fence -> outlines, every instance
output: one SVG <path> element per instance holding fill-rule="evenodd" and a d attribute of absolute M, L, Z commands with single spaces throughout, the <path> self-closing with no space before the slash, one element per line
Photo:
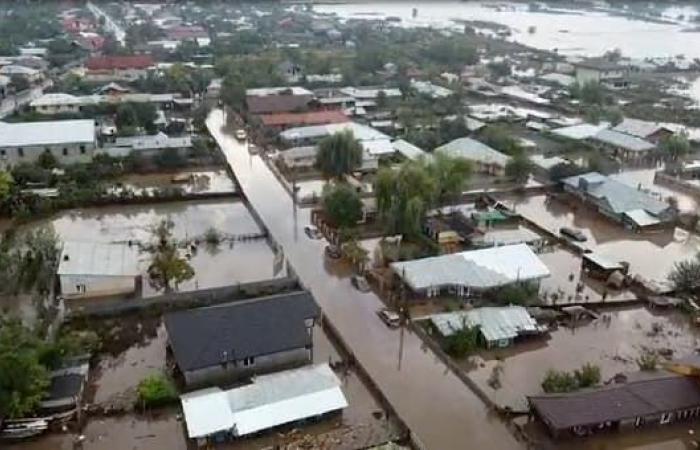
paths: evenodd
<path fill-rule="evenodd" d="M 173 309 L 179 309 L 206 306 L 230 302 L 259 296 L 270 295 L 297 289 L 300 287 L 296 276 L 288 276 L 284 278 L 254 282 L 216 288 L 185 292 L 175 292 L 149 298 L 130 298 L 96 299 L 92 300 L 88 303 L 81 300 L 66 300 L 66 319 L 88 316 L 112 316 L 154 308 Z"/>

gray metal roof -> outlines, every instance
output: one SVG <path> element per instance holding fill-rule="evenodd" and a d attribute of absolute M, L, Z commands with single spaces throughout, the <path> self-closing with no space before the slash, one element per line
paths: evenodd
<path fill-rule="evenodd" d="M 291 293 L 172 313 L 167 315 L 165 321 L 170 343 L 177 363 L 181 370 L 185 371 L 208 367 L 216 364 L 308 346 L 312 343 L 304 320 L 317 317 L 320 310 L 310 293 L 302 292 Z"/>
<path fill-rule="evenodd" d="M 608 129 L 603 129 L 593 136 L 592 135 L 591 139 L 616 147 L 635 152 L 642 152 L 651 150 L 655 148 L 654 144 L 638 137 L 612 130 Z"/>
<path fill-rule="evenodd" d="M 655 216 L 658 215 L 670 207 L 669 205 L 650 196 L 644 192 L 596 172 L 590 172 L 586 174 L 565 178 L 562 182 L 572 188 L 583 192 L 597 199 L 606 201 L 611 210 L 617 214 L 621 214 L 641 209 Z M 586 180 L 583 185 L 580 180 Z"/>
<path fill-rule="evenodd" d="M 398 139 L 392 143 L 394 149 L 405 157 L 414 160 L 427 155 L 425 151 L 411 143 L 402 139 Z"/>
<path fill-rule="evenodd" d="M 590 138 L 594 136 L 604 129 L 609 127 L 609 123 L 603 122 L 596 125 L 586 123 L 559 128 L 552 130 L 552 133 L 573 140 L 582 140 Z"/>
<path fill-rule="evenodd" d="M 510 159 L 510 157 L 474 139 L 465 137 L 454 140 L 435 149 L 436 152 L 440 152 L 453 157 L 466 159 L 479 162 L 485 164 L 492 164 L 504 167 Z"/>
<path fill-rule="evenodd" d="M 663 129 L 669 129 L 661 124 L 632 118 L 625 118 L 623 121 L 613 128 L 614 131 L 641 138 L 646 138 Z"/>
<path fill-rule="evenodd" d="M 138 267 L 138 253 L 135 248 L 122 244 L 109 244 L 90 242 L 84 242 L 66 241 L 63 246 L 57 274 L 62 275 L 117 276 L 136 276 L 140 274 Z"/>
<path fill-rule="evenodd" d="M 521 306 L 508 306 L 506 307 L 488 307 L 476 308 L 471 310 L 437 314 L 430 316 L 430 320 L 443 336 L 449 336 L 460 330 L 465 326 L 470 327 L 478 326 L 482 335 L 489 342 L 515 338 L 524 333 L 537 333 L 540 329 L 535 319 Z"/>
<path fill-rule="evenodd" d="M 95 143 L 96 138 L 95 125 L 93 120 L 70 120 L 12 123 L 0 122 L 0 147 L 26 147 L 50 145 Z"/>

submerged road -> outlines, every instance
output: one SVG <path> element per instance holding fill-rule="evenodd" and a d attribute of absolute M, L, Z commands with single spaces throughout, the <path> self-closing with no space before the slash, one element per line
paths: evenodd
<path fill-rule="evenodd" d="M 221 110 L 213 110 L 207 121 L 208 129 L 219 145 L 246 196 L 279 244 L 304 285 L 310 289 L 330 320 L 400 416 L 427 449 L 444 450 L 492 449 L 505 450 L 522 448 L 503 423 L 489 412 L 480 399 L 475 395 L 412 333 L 405 332 L 402 350 L 400 352 L 400 331 L 387 328 L 375 313 L 383 304 L 374 293 L 361 293 L 352 287 L 347 276 L 338 276 L 328 267 L 323 255 L 324 241 L 309 239 L 303 232 L 304 226 L 310 224 L 310 209 L 296 209 L 289 194 L 260 157 L 248 153 L 246 145 L 237 141 L 225 127 L 225 116 Z"/>

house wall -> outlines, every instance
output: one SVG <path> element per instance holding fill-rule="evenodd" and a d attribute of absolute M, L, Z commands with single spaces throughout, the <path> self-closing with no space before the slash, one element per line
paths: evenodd
<path fill-rule="evenodd" d="M 244 366 L 243 361 L 239 360 L 234 363 L 220 364 L 196 370 L 188 371 L 184 372 L 185 381 L 188 388 L 215 384 L 219 382 L 227 382 L 248 377 L 255 374 L 260 374 L 268 372 L 280 370 L 298 365 L 308 364 L 312 361 L 312 348 L 297 348 L 267 355 L 256 356 L 252 365 Z"/>
<path fill-rule="evenodd" d="M 41 154 L 48 150 L 60 162 L 65 164 L 84 163 L 91 161 L 95 153 L 96 143 L 92 142 L 89 143 L 70 143 L 54 145 L 23 147 L 0 147 L 0 163 L 11 166 L 24 162 L 33 163 L 37 161 Z"/>
<path fill-rule="evenodd" d="M 33 111 L 42 114 L 46 114 L 51 115 L 65 113 L 79 113 L 81 110 L 81 106 L 77 104 L 58 104 L 56 105 L 44 105 L 36 106 L 32 107 Z"/>
<path fill-rule="evenodd" d="M 101 276 L 79 275 L 59 275 L 61 292 L 64 297 L 75 298 L 85 298 L 114 295 L 126 294 L 130 294 L 136 291 L 137 278 L 133 276 Z"/>

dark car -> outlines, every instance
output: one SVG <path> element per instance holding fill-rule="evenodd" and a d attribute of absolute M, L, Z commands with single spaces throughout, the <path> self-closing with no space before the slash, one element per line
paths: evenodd
<path fill-rule="evenodd" d="M 321 232 L 315 227 L 311 226 L 307 226 L 303 228 L 305 233 L 310 239 L 320 239 L 322 236 Z"/>
<path fill-rule="evenodd" d="M 568 238 L 579 242 L 583 242 L 587 241 L 587 237 L 583 233 L 582 231 L 575 229 L 567 227 L 561 227 L 560 230 L 560 234 Z"/>
<path fill-rule="evenodd" d="M 333 259 L 337 259 L 341 258 L 342 254 L 340 248 L 334 245 L 327 245 L 325 248 L 325 255 L 330 258 Z"/>
<path fill-rule="evenodd" d="M 356 275 L 351 278 L 351 283 L 358 291 L 363 292 L 369 292 L 371 289 L 369 284 L 367 280 L 364 276 L 358 275 Z"/>

